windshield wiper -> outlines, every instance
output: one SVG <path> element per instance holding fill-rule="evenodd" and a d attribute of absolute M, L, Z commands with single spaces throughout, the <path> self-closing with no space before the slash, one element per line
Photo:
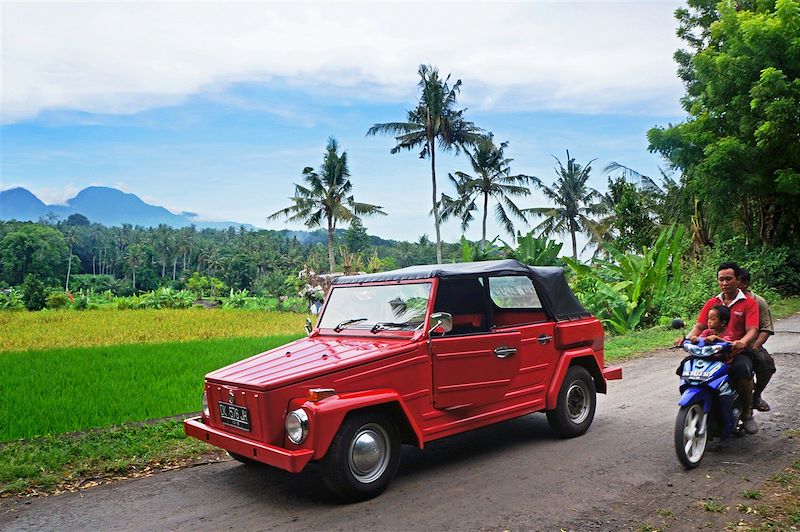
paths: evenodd
<path fill-rule="evenodd" d="M 342 330 L 347 326 L 358 322 L 367 321 L 368 318 L 357 318 L 353 319 L 345 320 L 336 325 L 333 330 L 338 333 Z"/>
<path fill-rule="evenodd" d="M 375 334 L 380 331 L 389 328 L 400 328 L 409 326 L 409 322 L 395 323 L 397 322 L 377 322 L 370 330 L 371 333 Z"/>

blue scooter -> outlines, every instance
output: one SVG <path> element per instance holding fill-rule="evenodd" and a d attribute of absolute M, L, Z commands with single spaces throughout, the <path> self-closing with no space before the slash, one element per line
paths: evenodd
<path fill-rule="evenodd" d="M 705 345 L 702 340 L 696 345 L 687 340 L 683 342 L 682 347 L 688 354 L 676 372 L 680 377 L 680 391 L 682 395 L 679 402 L 680 408 L 676 417 L 674 434 L 675 448 L 679 460 L 686 470 L 697 467 L 703 458 L 709 438 L 719 437 L 720 441 L 726 441 L 735 431 L 740 430 L 740 419 L 742 411 L 738 395 L 729 381 L 729 365 L 724 361 L 730 355 L 732 345 L 728 342 Z"/>

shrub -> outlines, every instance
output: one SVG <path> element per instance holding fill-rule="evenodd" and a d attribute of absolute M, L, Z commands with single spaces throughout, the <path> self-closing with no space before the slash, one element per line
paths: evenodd
<path fill-rule="evenodd" d="M 66 307 L 70 305 L 70 300 L 66 293 L 60 291 L 52 292 L 47 296 L 46 301 L 46 307 L 49 309 L 58 309 Z"/>
<path fill-rule="evenodd" d="M 22 286 L 22 299 L 26 308 L 30 311 L 37 311 L 45 308 L 47 296 L 44 283 L 32 274 L 28 274 L 25 279 Z"/>

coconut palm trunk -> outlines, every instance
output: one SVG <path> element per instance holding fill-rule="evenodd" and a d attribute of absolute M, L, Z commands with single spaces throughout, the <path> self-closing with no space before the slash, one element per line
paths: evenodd
<path fill-rule="evenodd" d="M 486 241 L 487 225 L 488 206 L 489 194 L 488 192 L 484 192 L 484 201 L 482 223 L 482 236 L 480 246 L 481 251 L 484 251 Z"/>
<path fill-rule="evenodd" d="M 69 251 L 68 269 L 66 277 L 65 288 L 65 292 L 69 292 L 69 284 L 71 271 L 72 253 L 72 246 L 70 246 Z"/>
<path fill-rule="evenodd" d="M 436 250 L 437 264 L 442 264 L 443 260 L 442 253 L 440 226 L 440 218 L 437 199 L 437 188 L 435 166 L 435 158 L 434 143 L 429 139 L 429 148 L 431 156 L 432 194 L 433 213 L 434 217 L 436 244 Z"/>
<path fill-rule="evenodd" d="M 331 219 L 329 216 L 328 220 L 327 235 L 327 247 L 329 263 L 330 272 L 334 272 L 335 270 L 334 240 L 334 233 L 335 229 Z"/>

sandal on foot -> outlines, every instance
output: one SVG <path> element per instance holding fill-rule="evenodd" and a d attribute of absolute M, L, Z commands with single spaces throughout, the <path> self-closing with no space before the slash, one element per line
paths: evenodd
<path fill-rule="evenodd" d="M 770 407 L 768 403 L 762 399 L 758 398 L 753 400 L 753 408 L 757 410 L 762 412 L 766 412 L 770 411 Z"/>

